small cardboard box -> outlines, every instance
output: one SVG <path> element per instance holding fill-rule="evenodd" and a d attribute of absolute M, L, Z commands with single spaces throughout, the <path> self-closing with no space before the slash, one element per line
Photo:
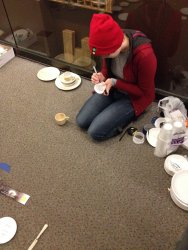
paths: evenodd
<path fill-rule="evenodd" d="M 10 46 L 0 44 L 0 68 L 6 64 L 8 62 L 15 57 L 15 54 L 13 48 Z"/>

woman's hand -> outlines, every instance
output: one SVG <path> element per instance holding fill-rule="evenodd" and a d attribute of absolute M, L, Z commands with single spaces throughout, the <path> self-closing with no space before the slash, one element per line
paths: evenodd
<path fill-rule="evenodd" d="M 91 77 L 91 82 L 94 84 L 98 84 L 96 83 L 102 82 L 106 79 L 105 78 L 101 72 L 97 73 L 93 73 Z"/>
<path fill-rule="evenodd" d="M 107 96 L 109 95 L 110 89 L 111 89 L 113 85 L 112 84 L 112 80 L 113 79 L 109 78 L 104 82 L 106 86 L 105 90 L 103 94 Z"/>

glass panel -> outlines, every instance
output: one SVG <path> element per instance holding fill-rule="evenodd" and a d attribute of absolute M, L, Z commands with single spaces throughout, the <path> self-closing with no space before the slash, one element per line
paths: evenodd
<path fill-rule="evenodd" d="M 4 42 L 6 42 L 5 39 L 7 36 L 12 34 L 11 28 L 9 22 L 6 11 L 4 7 L 4 5 L 2 1 L 0 1 L 0 40 Z M 13 38 L 10 44 L 15 45 L 15 42 Z"/>
<path fill-rule="evenodd" d="M 188 100 L 188 51 L 186 47 L 188 38 L 188 4 L 187 0 L 130 0 L 123 1 L 115 0 L 26 0 L 22 1 L 18 0 L 4 0 L 0 2 L 0 40 L 9 42 L 14 44 L 16 39 L 17 53 L 26 53 L 27 56 L 63 69 L 69 69 L 89 78 L 93 70 L 93 64 L 100 68 L 100 58 L 91 58 L 89 51 L 88 44 L 89 25 L 91 18 L 94 13 L 109 13 L 112 9 L 112 16 L 120 25 L 123 28 L 137 29 L 143 31 L 152 41 L 153 45 L 158 61 L 158 66 L 156 78 L 156 90 L 165 95 L 177 95 Z M 14 30 L 14 36 L 11 34 Z"/>
<path fill-rule="evenodd" d="M 73 0 L 69 1 L 63 0 L 26 0 L 22 1 L 16 0 L 4 0 L 4 4 L 6 8 L 12 28 L 14 32 L 14 37 L 8 35 L 5 39 L 6 41 L 11 42 L 15 36 L 17 46 L 20 50 L 32 53 L 32 54 L 39 55 L 43 58 L 51 59 L 50 63 L 54 66 L 61 68 L 74 68 L 74 71 L 83 75 L 90 76 L 93 67 L 96 63 L 97 59 L 91 58 L 88 43 L 89 23 L 93 14 L 97 8 L 102 12 L 104 9 L 110 11 L 111 4 L 106 4 L 111 2 L 111 0 L 101 0 L 91 1 Z"/>
<path fill-rule="evenodd" d="M 137 29 L 143 31 L 152 41 L 153 45 L 158 61 L 158 66 L 156 80 L 156 88 L 167 95 L 171 94 L 178 95 L 184 98 L 188 98 L 188 52 L 187 48 L 188 28 L 188 2 L 185 0 L 171 0 L 167 1 L 163 0 L 129 0 L 120 3 L 116 0 L 113 9 L 113 16 L 123 29 L 124 28 Z M 183 8 L 183 15 L 181 12 L 181 8 Z"/>

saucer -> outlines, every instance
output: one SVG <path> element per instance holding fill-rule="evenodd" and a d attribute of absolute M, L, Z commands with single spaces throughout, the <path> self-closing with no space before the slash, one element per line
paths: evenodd
<path fill-rule="evenodd" d="M 4 218 L 0 218 L 0 244 L 2 244 L 6 243 L 12 239 L 16 233 L 17 229 L 17 224 L 15 220 L 13 218 L 9 217 L 2 217 Z"/>
<path fill-rule="evenodd" d="M 160 128 L 152 128 L 147 132 L 146 137 L 146 138 L 148 142 L 151 146 L 156 147 L 157 142 L 157 138 L 160 131 Z"/>
<path fill-rule="evenodd" d="M 81 83 L 81 77 L 78 75 L 74 73 L 72 73 L 75 78 L 75 82 L 74 80 L 73 84 L 69 85 L 64 84 L 60 79 L 59 77 L 56 78 L 55 83 L 56 87 L 62 90 L 69 91 L 67 90 L 72 90 L 78 87 Z"/>
<path fill-rule="evenodd" d="M 37 76 L 40 80 L 45 81 L 50 81 L 56 79 L 60 74 L 60 72 L 58 68 L 52 67 L 45 67 L 38 71 Z"/>

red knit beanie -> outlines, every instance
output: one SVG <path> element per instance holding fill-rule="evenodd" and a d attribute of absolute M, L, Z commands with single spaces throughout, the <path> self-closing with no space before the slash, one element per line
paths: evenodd
<path fill-rule="evenodd" d="M 91 54 L 101 56 L 110 54 L 116 51 L 121 45 L 123 41 L 124 35 L 123 31 L 122 30 L 119 25 L 115 22 L 111 16 L 107 14 L 93 14 L 90 25 L 89 41 L 89 45 Z"/>

